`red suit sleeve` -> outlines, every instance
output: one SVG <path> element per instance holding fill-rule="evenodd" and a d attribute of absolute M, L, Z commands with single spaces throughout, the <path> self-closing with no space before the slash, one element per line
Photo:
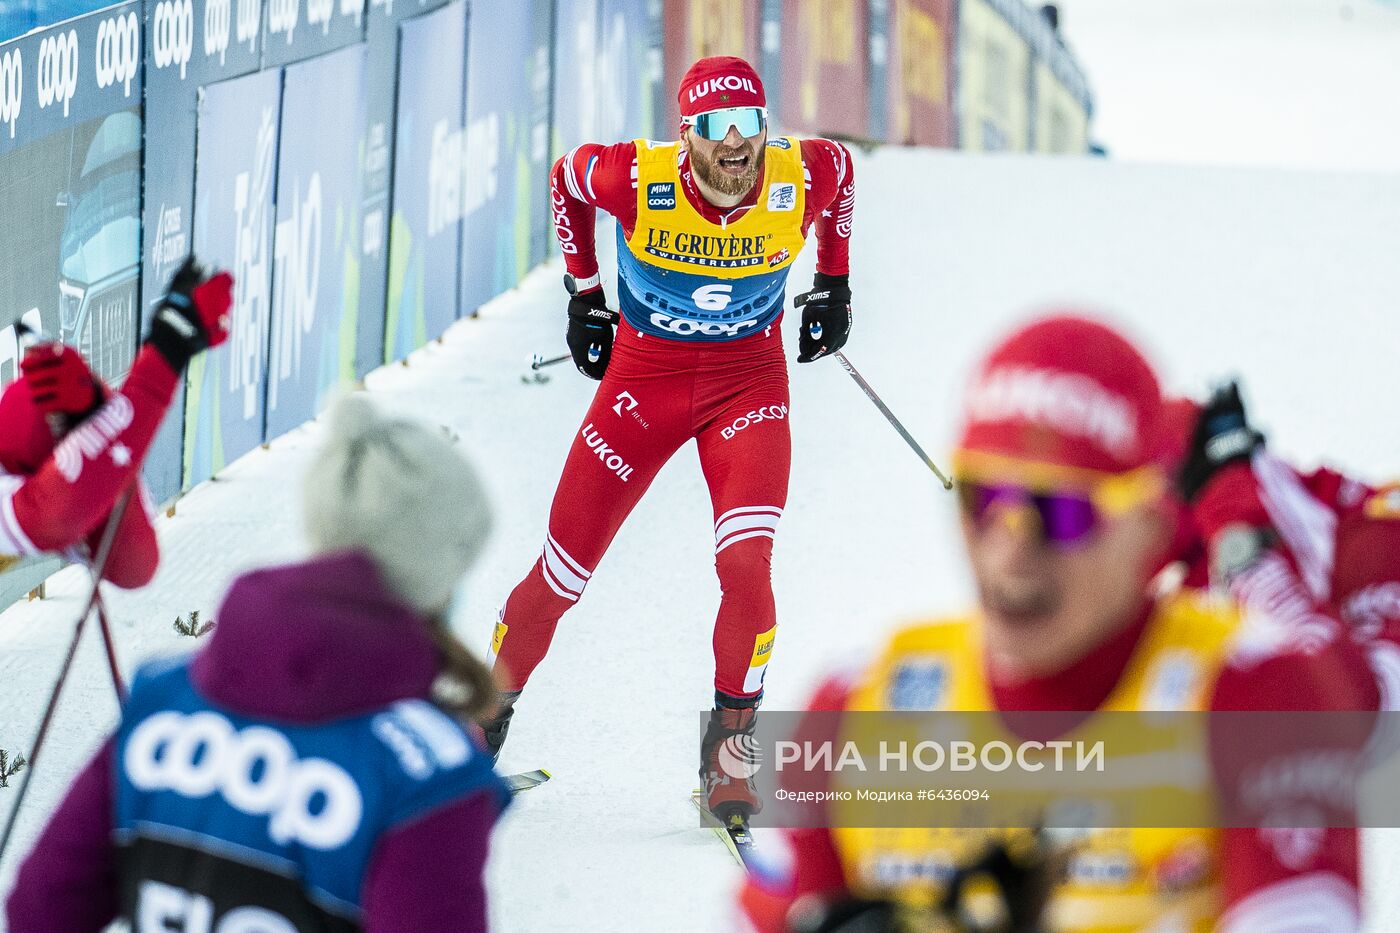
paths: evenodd
<path fill-rule="evenodd" d="M 1264 929 L 1321 929 L 1352 932 L 1360 928 L 1359 843 L 1354 798 L 1333 791 L 1354 786 L 1373 719 L 1372 713 L 1341 713 L 1355 708 L 1355 695 L 1347 686 L 1346 661 L 1328 652 L 1308 654 L 1285 647 L 1237 660 L 1225 668 L 1216 686 L 1212 707 L 1219 714 L 1211 721 L 1210 758 L 1225 819 L 1220 860 L 1226 911 L 1217 929 L 1225 933 Z M 1315 773 L 1320 761 L 1337 770 L 1335 782 L 1301 783 L 1280 779 L 1281 775 Z M 1290 826 L 1289 815 L 1303 812 L 1322 815 L 1309 826 Z M 1279 925 L 1280 918 L 1292 918 L 1298 926 Z"/>
<path fill-rule="evenodd" d="M 1227 466 L 1210 479 L 1192 509 L 1192 517 L 1212 557 L 1212 565 L 1220 565 L 1218 554 L 1227 528 L 1248 528 L 1264 533 L 1265 546 L 1246 560 L 1234 558 L 1223 583 L 1236 601 L 1249 611 L 1265 614 L 1284 626 L 1297 645 L 1314 648 L 1333 641 L 1350 641 L 1349 632 L 1332 609 L 1329 591 L 1335 541 L 1335 515 L 1321 501 L 1299 502 L 1289 514 L 1299 514 L 1298 520 L 1286 519 L 1287 528 L 1281 528 L 1265 501 L 1272 503 L 1274 513 L 1285 514 L 1282 493 L 1264 494 L 1254 465 L 1242 462 Z M 1299 484 L 1290 494 L 1306 499 L 1308 495 Z M 1298 511 L 1309 509 L 1312 517 L 1303 518 Z M 1297 529 L 1311 529 L 1305 535 Z"/>
<path fill-rule="evenodd" d="M 607 146 L 591 143 L 581 144 L 555 162 L 551 174 L 552 209 L 556 235 L 569 273 L 579 282 L 580 291 L 596 286 L 599 270 L 596 255 L 595 232 L 597 210 L 601 209 L 615 217 L 629 236 L 636 221 L 636 143 L 626 142 Z"/>
<path fill-rule="evenodd" d="M 808 177 L 804 229 L 810 224 L 815 224 L 817 243 L 817 270 L 827 275 L 845 275 L 849 273 L 849 240 L 851 233 L 855 199 L 853 162 L 845 146 L 827 139 L 815 138 L 801 140 L 800 144 L 805 173 Z"/>
<path fill-rule="evenodd" d="M 837 849 L 829 828 L 786 829 L 759 852 L 755 866 L 747 874 L 739 895 L 739 908 L 747 923 L 760 933 L 787 933 L 789 912 L 795 903 L 806 896 L 833 903 L 847 894 L 847 883 Z M 850 688 L 848 678 L 833 677 L 822 684 L 807 707 L 812 712 L 840 711 L 846 707 Z M 817 790 L 804 784 L 802 789 Z"/>
<path fill-rule="evenodd" d="M 69 551 L 85 541 L 95 552 L 106 518 L 124 489 L 138 480 L 140 465 L 173 396 L 179 377 L 155 349 L 143 346 L 122 388 L 59 442 L 50 456 L 31 477 L 0 476 L 0 552 L 21 555 Z M 120 586 L 138 586 L 153 576 L 158 555 L 148 505 L 140 495 L 127 506 L 105 575 Z"/>

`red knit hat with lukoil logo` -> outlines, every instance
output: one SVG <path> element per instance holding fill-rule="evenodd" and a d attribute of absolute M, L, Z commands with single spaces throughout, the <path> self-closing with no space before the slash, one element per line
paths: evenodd
<path fill-rule="evenodd" d="M 753 67 L 741 58 L 730 56 L 715 56 L 700 59 L 692 65 L 681 80 L 678 95 L 680 114 L 684 117 L 691 117 L 701 113 L 731 107 L 766 107 L 766 98 L 762 83 Z"/>
<path fill-rule="evenodd" d="M 1160 436 L 1163 402 L 1157 377 L 1142 353 L 1119 333 L 1102 324 L 1073 315 L 1059 315 L 1038 320 L 1016 331 L 993 350 L 976 374 L 966 396 L 965 420 L 959 446 L 961 458 L 991 455 L 999 460 L 1102 474 L 1118 474 L 1159 461 L 1164 453 Z"/>

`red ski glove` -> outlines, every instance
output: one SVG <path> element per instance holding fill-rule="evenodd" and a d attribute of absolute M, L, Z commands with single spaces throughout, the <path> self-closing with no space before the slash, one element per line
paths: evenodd
<path fill-rule="evenodd" d="M 98 407 L 104 398 L 101 386 L 78 351 L 61 343 L 53 342 L 30 347 L 21 361 L 21 376 L 27 384 L 35 407 L 47 418 L 61 417 L 65 421 L 79 421 Z"/>

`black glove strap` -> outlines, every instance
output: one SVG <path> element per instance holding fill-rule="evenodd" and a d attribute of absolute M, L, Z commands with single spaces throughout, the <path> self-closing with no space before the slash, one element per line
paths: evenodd
<path fill-rule="evenodd" d="M 164 297 L 157 306 L 151 325 L 147 342 L 159 352 L 175 372 L 181 372 L 193 356 L 202 349 L 205 339 L 201 330 L 192 320 L 193 310 L 188 297 L 179 293 L 171 293 Z"/>

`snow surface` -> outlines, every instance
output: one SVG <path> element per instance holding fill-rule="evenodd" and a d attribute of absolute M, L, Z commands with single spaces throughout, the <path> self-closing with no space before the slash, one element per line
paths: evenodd
<path fill-rule="evenodd" d="M 1086 71 L 1096 99 L 1092 138 L 1104 144 L 1116 159 L 1287 167 L 1311 169 L 1395 171 L 1400 168 L 1400 123 L 1394 119 L 1400 85 L 1400 4 L 1367 0 L 1058 0 L 1063 34 Z"/>
<path fill-rule="evenodd" d="M 1228 373 L 1243 373 L 1250 407 L 1278 450 L 1307 464 L 1325 456 L 1375 479 L 1400 464 L 1400 378 L 1396 376 L 1400 177 L 1170 168 L 1081 160 L 897 150 L 858 156 L 859 196 L 852 260 L 856 318 L 848 355 L 937 460 L 956 430 L 959 389 L 977 357 L 1007 326 L 1046 306 L 1098 308 L 1122 322 L 1152 350 L 1170 387 L 1198 392 Z M 726 930 L 738 868 L 691 808 L 700 712 L 711 699 L 711 624 L 719 593 L 712 571 L 711 512 L 692 444 L 664 469 L 596 573 L 584 599 L 561 623 L 552 651 L 521 699 L 503 769 L 553 768 L 554 782 L 519 799 L 496 835 L 489 880 L 495 928 L 512 933 L 557 929 L 588 931 Z M 955 537 L 953 502 L 834 362 L 792 367 L 794 455 L 790 500 L 776 544 L 773 578 L 783 625 L 768 676 L 768 709 L 798 708 L 822 672 L 859 657 L 901 620 L 964 606 L 970 592 Z M 470 576 L 458 627 L 472 646 L 485 647 L 497 606 L 538 554 L 553 487 L 594 385 L 561 365 L 546 386 L 521 385 L 528 355 L 562 351 L 564 297 L 556 262 L 410 358 L 371 374 L 368 387 L 383 405 L 450 425 L 483 468 L 498 505 L 498 532 L 481 566 Z M 249 455 L 181 500 L 177 516 L 159 524 L 164 561 L 154 584 L 136 594 L 107 590 L 123 667 L 193 646 L 170 626 L 177 613 L 211 614 L 232 575 L 298 553 L 297 485 L 322 428 L 312 423 Z M 0 613 L 0 748 L 27 748 L 86 588 L 81 571 L 69 568 L 50 581 L 51 598 Z M 20 822 L 22 853 L 117 713 L 95 636 L 86 639 Z M 1394 878 L 1400 836 L 1376 831 L 1368 839 L 1368 872 Z M 1377 888 L 1370 894 L 1379 930 L 1400 929 L 1400 895 Z M 810 248 L 793 271 L 794 290 L 810 279 Z M 0 893 L 12 885 L 15 858 L 0 867 Z M 0 816 L 14 795 L 0 789 Z"/>

